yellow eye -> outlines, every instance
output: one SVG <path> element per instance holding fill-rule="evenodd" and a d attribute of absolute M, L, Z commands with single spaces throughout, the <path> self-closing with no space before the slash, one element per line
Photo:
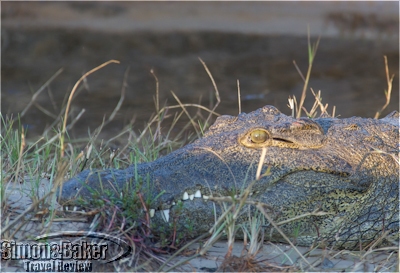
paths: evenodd
<path fill-rule="evenodd" d="M 254 143 L 262 143 L 269 139 L 269 134 L 264 130 L 260 129 L 253 130 L 250 134 L 251 141 Z"/>

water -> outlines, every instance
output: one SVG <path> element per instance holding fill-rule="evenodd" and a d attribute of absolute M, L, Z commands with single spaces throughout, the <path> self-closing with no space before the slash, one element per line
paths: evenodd
<path fill-rule="evenodd" d="M 287 98 L 293 95 L 300 99 L 303 82 L 293 63 L 294 60 L 304 75 L 308 64 L 307 37 L 302 36 L 255 33 L 211 31 L 128 31 L 120 32 L 79 30 L 75 28 L 2 27 L 2 92 L 1 97 L 2 113 L 17 115 L 28 105 L 34 93 L 59 69 L 63 67 L 63 72 L 37 97 L 36 102 L 22 119 L 24 126 L 28 128 L 30 136 L 40 135 L 59 113 L 73 86 L 83 73 L 108 60 L 115 59 L 121 61 L 119 65 L 112 64 L 88 77 L 82 90 L 75 98 L 71 111 L 73 118 L 83 109 L 87 110 L 71 132 L 72 137 L 87 136 L 88 131 L 99 126 L 104 116 L 108 117 L 118 103 L 126 72 L 126 90 L 125 99 L 113 122 L 104 129 L 105 138 L 115 135 L 133 119 L 136 133 L 143 128 L 155 110 L 154 103 L 156 85 L 152 69 L 160 82 L 160 103 L 177 104 L 170 92 L 173 91 L 183 103 L 199 103 L 208 106 L 215 104 L 214 88 L 198 57 L 205 61 L 215 80 L 221 97 L 221 104 L 217 109 L 217 113 L 236 115 L 238 111 L 237 92 L 237 80 L 239 80 L 242 98 L 242 112 L 248 112 L 268 104 L 274 105 L 287 114 L 292 113 L 287 106 Z M 360 35 L 344 34 L 333 37 L 325 36 L 321 39 L 311 75 L 310 86 L 316 91 L 321 90 L 324 103 L 329 103 L 329 113 L 336 105 L 336 115 L 343 117 L 357 116 L 372 117 L 385 103 L 384 91 L 387 87 L 384 66 L 383 55 L 388 56 L 390 73 L 394 75 L 392 101 L 383 115 L 399 108 L 398 80 L 399 70 L 398 39 L 377 36 L 374 40 Z M 313 95 L 308 91 L 305 105 L 308 110 L 314 101 Z M 312 37 L 310 41 L 315 42 L 318 37 Z M 333 20 L 344 20 L 336 16 Z"/>

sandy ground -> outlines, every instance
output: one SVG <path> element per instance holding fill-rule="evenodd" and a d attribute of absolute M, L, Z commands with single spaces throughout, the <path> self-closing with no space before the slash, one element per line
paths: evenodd
<path fill-rule="evenodd" d="M 150 31 L 167 31 L 178 30 L 182 31 L 207 30 L 264 34 L 286 34 L 304 36 L 308 33 L 304 26 L 309 25 L 313 33 L 329 37 L 350 34 L 373 38 L 377 36 L 391 39 L 394 30 L 390 27 L 394 20 L 398 22 L 398 2 L 384 3 L 380 2 L 332 2 L 328 3 L 316 2 L 303 3 L 299 2 L 283 3 L 269 2 L 268 4 L 261 2 L 232 2 L 226 3 L 220 2 L 202 3 L 186 2 L 182 3 L 170 2 L 103 2 L 99 3 L 91 2 L 82 3 L 68 2 L 22 2 L 2 2 L 2 27 L 51 28 L 57 27 L 73 29 L 86 29 L 117 33 L 141 30 Z M 360 260 L 365 253 L 359 252 L 343 252 L 316 250 L 307 258 L 308 262 L 315 265 L 314 271 L 355 271 L 359 272 L 376 271 L 395 271 L 398 266 L 398 254 L 376 253 Z M 295 265 L 298 270 L 306 268 L 305 263 L 289 245 L 266 243 L 257 258 L 280 267 Z M 11 221 L 25 210 L 32 202 L 28 196 L 35 187 L 33 181 L 27 180 L 23 185 L 8 184 L 6 193 L 8 209 L 3 222 Z M 215 271 L 222 262 L 227 249 L 227 243 L 221 240 L 203 257 L 194 259 L 182 268 L 187 271 L 208 272 Z M 44 231 L 41 221 L 30 221 L 13 238 L 20 239 L 39 234 Z M 67 221 L 53 223 L 47 231 L 66 230 L 86 230 L 91 223 Z M 25 270 L 18 262 L 7 264 L 2 261 L 2 272 Z M 243 249 L 243 242 L 236 242 L 233 253 L 239 257 Z M 43 179 L 40 183 L 41 192 L 47 191 L 50 183 Z M 308 248 L 298 247 L 303 254 L 307 252 Z M 379 18 L 372 16 L 371 13 L 379 13 Z M 351 16 L 343 17 L 343 11 Z M 186 257 L 180 256 L 174 262 Z M 361 18 L 354 15 L 361 14 Z M 36 219 L 34 214 L 30 216 Z"/>
<path fill-rule="evenodd" d="M 290 245 L 265 242 L 261 250 L 255 258 L 262 265 L 270 270 L 275 271 L 283 270 L 288 271 L 312 271 L 341 272 L 345 271 L 358 272 L 396 272 L 398 261 L 398 253 L 388 253 L 388 251 L 379 251 L 370 253 L 355 251 L 338 251 L 317 249 L 311 250 L 306 247 L 297 247 L 298 251 L 305 256 L 305 261 L 299 255 Z M 44 232 L 71 231 L 90 231 L 91 221 L 77 214 L 61 221 L 54 221 L 49 226 L 39 214 L 43 209 L 28 213 L 24 219 L 31 219 L 12 237 L 18 242 L 30 242 L 32 238 Z M 7 209 L 3 216 L 3 227 L 24 212 L 33 203 L 30 197 L 37 187 L 36 182 L 27 178 L 24 184 L 8 183 L 6 187 Z M 194 258 L 183 265 L 174 269 L 173 271 L 202 272 L 215 272 L 224 261 L 224 257 L 228 249 L 226 241 L 222 240 L 212 246 L 204 256 Z M 10 261 L 9 263 L 2 261 L 2 272 L 25 272 L 24 262 L 19 261 Z M 194 244 L 185 252 L 191 255 L 179 255 L 168 264 L 173 265 L 194 255 L 200 244 Z M 241 240 L 234 242 L 232 254 L 240 258 L 247 248 Z M 48 179 L 41 179 L 36 195 L 41 197 L 49 190 L 50 184 Z M 225 269 L 229 271 L 237 271 L 238 261 L 232 261 Z M 50 209 L 53 205 L 58 211 L 63 209 L 53 200 L 48 200 Z M 131 260 L 131 256 L 126 258 L 122 264 L 116 264 L 122 268 Z M 10 233 L 2 234 L 2 239 L 6 238 Z M 19 223 L 10 231 L 14 232 Z M 164 260 L 169 257 L 164 255 Z M 100 267 L 101 271 L 106 270 Z M 124 267 L 128 269 L 132 267 Z"/>
<path fill-rule="evenodd" d="M 120 2 L 113 1 L 109 2 L 38 2 L 22 3 L 2 2 L 2 26 L 7 27 L 52 28 L 57 27 L 73 29 L 85 29 L 117 33 L 142 30 L 149 31 L 196 31 L 200 30 L 264 34 L 297 35 L 303 37 L 307 35 L 307 24 L 314 35 L 329 37 L 341 35 L 343 32 L 358 33 L 364 36 L 373 38 L 380 35 L 386 35 L 391 36 L 398 26 L 399 2 L 386 2 L 382 1 L 360 2 L 335 1 L 327 2 L 304 2 L 300 1 L 284 2 L 165 2 Z M 389 25 L 395 23 L 394 28 Z"/>

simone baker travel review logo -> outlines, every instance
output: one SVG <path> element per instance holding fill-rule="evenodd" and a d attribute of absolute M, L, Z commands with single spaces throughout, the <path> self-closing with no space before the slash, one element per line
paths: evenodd
<path fill-rule="evenodd" d="M 18 242 L 11 240 L 5 240 L 1 241 L 1 257 L 3 261 L 16 260 L 22 260 L 25 272 L 92 272 L 94 262 L 105 263 L 110 263 L 118 260 L 130 254 L 132 249 L 127 243 L 120 239 L 109 235 L 100 233 L 68 232 L 61 233 L 54 233 L 40 236 L 35 238 L 35 242 Z"/>

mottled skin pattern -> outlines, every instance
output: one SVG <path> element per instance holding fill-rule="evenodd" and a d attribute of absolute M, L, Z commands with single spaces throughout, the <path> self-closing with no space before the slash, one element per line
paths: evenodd
<path fill-rule="evenodd" d="M 329 214 L 321 216 L 309 216 L 280 226 L 285 233 L 299 245 L 310 245 L 316 242 L 337 248 L 358 249 L 367 245 L 386 232 L 386 239 L 399 240 L 399 180 L 398 176 L 399 128 L 399 113 L 395 112 L 380 120 L 355 117 L 344 119 L 331 118 L 295 119 L 279 112 L 275 107 L 266 106 L 248 114 L 243 113 L 236 117 L 226 115 L 219 117 L 202 138 L 153 162 L 130 167 L 124 170 L 85 171 L 63 185 L 61 200 L 71 202 L 77 197 L 91 198 L 91 189 L 122 189 L 129 181 L 135 184 L 139 177 L 150 180 L 151 189 L 149 194 L 154 197 L 165 191 L 149 208 L 156 210 L 152 220 L 162 226 L 175 219 L 181 227 L 190 223 L 194 228 L 190 236 L 196 236 L 208 231 L 215 221 L 215 212 L 220 213 L 219 205 L 207 200 L 207 196 L 233 196 L 255 179 L 256 171 L 262 148 L 266 147 L 266 155 L 263 166 L 263 173 L 270 167 L 270 175 L 265 176 L 254 184 L 250 199 L 263 202 L 272 207 L 271 215 L 278 222 L 318 209 Z M 282 241 L 280 235 L 268 225 L 266 229 L 267 240 Z M 177 216 L 177 202 L 183 202 Z M 246 222 L 246 210 L 239 221 Z"/>

